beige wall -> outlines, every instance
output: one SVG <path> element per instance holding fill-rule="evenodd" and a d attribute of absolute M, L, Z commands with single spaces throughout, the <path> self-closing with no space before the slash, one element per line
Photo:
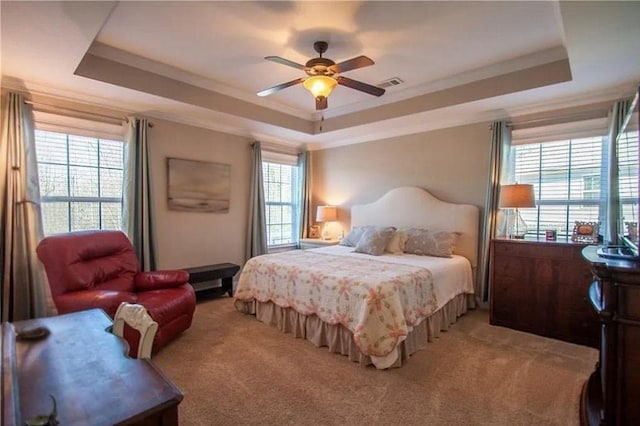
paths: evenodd
<path fill-rule="evenodd" d="M 149 129 L 151 148 L 152 171 L 159 268 L 177 268 L 224 262 L 243 263 L 245 246 L 250 174 L 250 139 L 159 119 L 152 119 L 154 126 Z M 314 206 L 320 204 L 334 204 L 340 206 L 339 220 L 347 231 L 349 223 L 349 208 L 354 204 L 371 202 L 392 188 L 408 185 L 424 187 L 444 201 L 476 204 L 483 210 L 488 174 L 490 131 L 488 123 L 439 130 L 413 135 L 317 151 L 313 153 Z M 231 165 L 231 201 L 229 214 L 195 213 L 168 211 L 166 157 L 226 163 Z M 123 113 L 104 111 L 116 117 Z M 82 109 L 81 105 L 69 104 L 71 108 Z M 339 226 L 332 230 L 339 233 Z"/>
<path fill-rule="evenodd" d="M 488 123 L 484 123 L 439 130 L 378 141 L 317 151 L 313 152 L 313 184 L 314 204 L 331 204 L 340 206 L 339 220 L 345 232 L 349 229 L 350 216 L 349 209 L 352 205 L 374 201 L 390 189 L 401 186 L 417 186 L 427 189 L 438 198 L 449 202 L 474 204 L 483 212 L 489 171 L 490 132 Z M 335 226 L 334 232 L 339 232 Z"/>
<path fill-rule="evenodd" d="M 154 125 L 149 132 L 155 214 L 155 227 L 157 232 L 158 260 L 158 268 L 179 268 L 226 262 L 242 264 L 244 260 L 244 253 L 249 193 L 250 169 L 250 140 L 241 137 L 156 119 L 151 119 Z M 228 214 L 180 212 L 167 210 L 167 157 L 171 157 L 223 163 L 231 165 L 231 191 L 230 210 Z"/>

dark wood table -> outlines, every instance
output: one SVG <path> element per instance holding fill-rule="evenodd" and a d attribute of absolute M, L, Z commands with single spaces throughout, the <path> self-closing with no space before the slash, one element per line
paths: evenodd
<path fill-rule="evenodd" d="M 126 356 L 126 343 L 109 332 L 112 322 L 102 310 L 94 309 L 53 317 L 2 324 L 2 365 L 3 397 L 3 413 L 2 424 L 22 424 L 31 417 L 50 413 L 52 408 L 51 394 L 57 401 L 57 418 L 60 425 L 178 425 L 178 405 L 183 397 L 179 389 L 164 376 L 149 360 L 133 359 Z M 28 341 L 14 339 L 23 330 L 45 325 L 50 331 L 50 335 L 42 340 Z"/>
<path fill-rule="evenodd" d="M 239 270 L 241 266 L 231 263 L 222 263 L 218 264 L 215 264 L 189 268 L 184 268 L 190 275 L 189 281 L 196 292 L 202 290 L 213 288 L 211 285 L 200 285 L 198 284 L 209 282 L 217 279 L 221 279 L 221 285 L 224 292 L 228 293 L 229 297 L 233 297 L 233 277 Z"/>

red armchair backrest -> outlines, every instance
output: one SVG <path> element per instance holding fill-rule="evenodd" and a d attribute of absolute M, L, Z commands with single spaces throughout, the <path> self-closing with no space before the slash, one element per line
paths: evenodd
<path fill-rule="evenodd" d="M 94 289 L 99 290 L 134 291 L 134 277 L 139 271 L 139 264 L 130 241 L 125 234 L 119 231 L 84 231 L 50 236 L 42 240 L 36 250 L 39 258 L 45 267 L 53 297 L 69 292 Z"/>

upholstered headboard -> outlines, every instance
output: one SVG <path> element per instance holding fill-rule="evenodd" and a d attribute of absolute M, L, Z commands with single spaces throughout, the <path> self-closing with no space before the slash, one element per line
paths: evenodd
<path fill-rule="evenodd" d="M 457 204 L 441 201 L 423 189 L 416 187 L 399 187 L 388 192 L 376 201 L 369 204 L 355 205 L 351 208 L 351 226 L 357 226 L 374 225 L 379 226 L 416 227 L 462 233 L 456 246 L 455 253 L 467 257 L 475 270 L 478 259 L 478 242 L 479 210 L 476 206 L 465 204 Z"/>

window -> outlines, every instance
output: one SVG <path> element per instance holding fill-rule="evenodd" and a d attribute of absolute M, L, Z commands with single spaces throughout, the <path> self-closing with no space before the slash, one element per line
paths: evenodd
<path fill-rule="evenodd" d="M 600 192 L 600 181 L 601 179 L 599 175 L 595 175 L 591 176 L 583 176 L 583 198 L 588 199 L 598 199 Z"/>
<path fill-rule="evenodd" d="M 618 139 L 617 150 L 619 177 L 619 186 L 618 186 L 621 205 L 621 213 L 622 219 L 625 224 L 633 223 L 637 220 L 638 214 L 637 210 L 639 161 L 638 156 L 638 133 L 635 129 L 621 134 Z"/>
<path fill-rule="evenodd" d="M 546 229 L 556 229 L 559 236 L 568 236 L 572 233 L 575 221 L 601 221 L 605 207 L 605 198 L 601 191 L 604 185 L 601 181 L 603 174 L 603 136 L 513 146 L 514 170 L 514 180 L 519 183 L 534 184 L 537 208 L 519 210 L 528 227 L 528 234 L 542 235 Z"/>
<path fill-rule="evenodd" d="M 270 160 L 269 155 L 265 153 L 267 161 L 263 161 L 263 178 L 265 193 L 265 202 L 267 233 L 267 243 L 269 247 L 284 245 L 295 245 L 298 241 L 300 191 L 298 167 L 295 163 L 296 157 L 292 155 L 287 164 Z"/>
<path fill-rule="evenodd" d="M 35 136 L 44 229 L 45 235 L 91 229 L 121 229 L 124 148 L 122 141 L 109 140 L 41 130 L 35 130 Z"/>

